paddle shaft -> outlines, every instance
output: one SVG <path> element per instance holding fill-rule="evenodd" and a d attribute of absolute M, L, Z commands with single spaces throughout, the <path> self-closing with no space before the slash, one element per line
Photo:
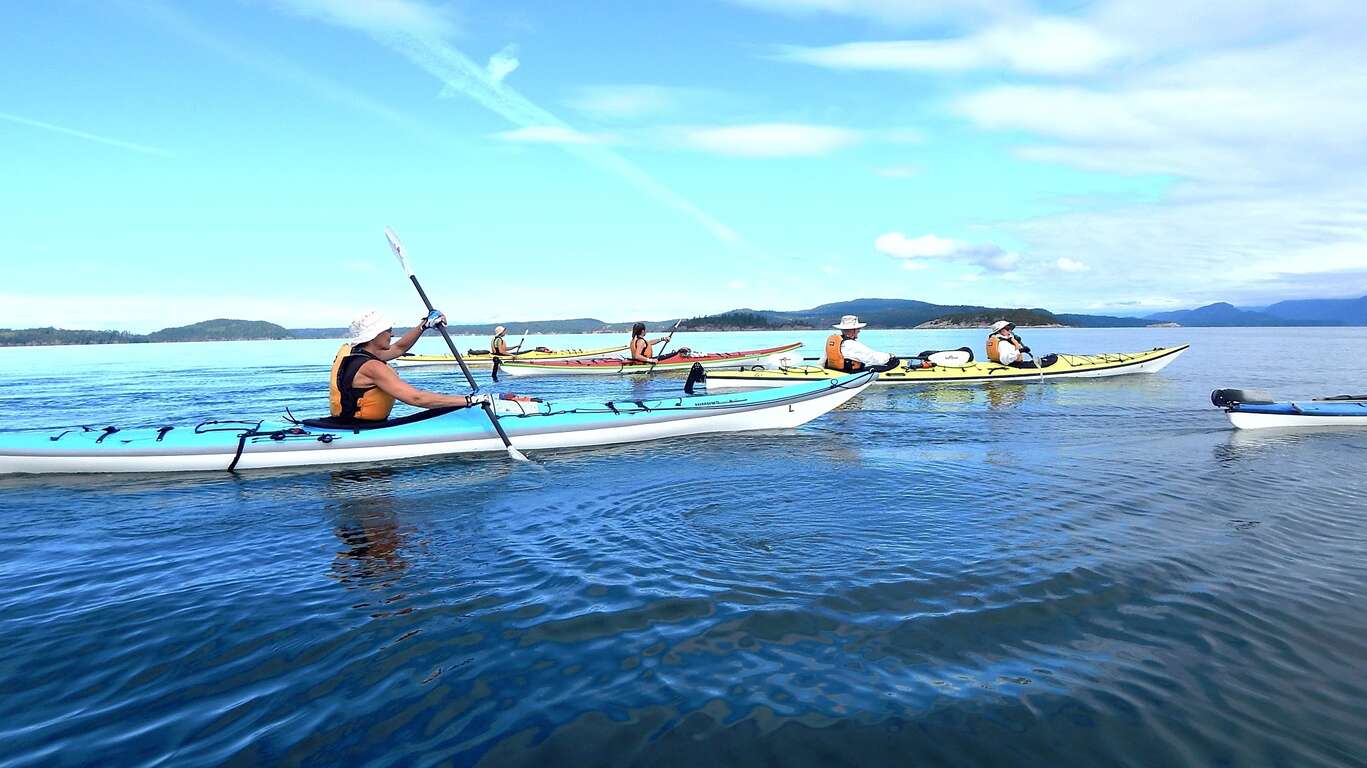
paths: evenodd
<path fill-rule="evenodd" d="M 386 228 L 385 234 L 393 252 L 403 268 L 430 314 L 435 308 L 408 263 L 402 244 L 392 229 Z M 500 423 L 491 401 L 482 405 L 484 411 L 510 457 L 521 462 L 529 460 L 514 446 Z M 468 367 L 450 337 L 444 325 L 438 325 L 438 329 L 452 354 L 458 363 L 473 393 L 478 388 Z"/>
<path fill-rule="evenodd" d="M 683 319 L 679 319 L 671 330 L 664 342 L 661 345 L 660 350 L 653 355 L 655 361 L 651 363 L 650 373 L 654 371 L 654 367 L 658 364 L 661 358 L 661 354 L 671 340 L 674 334 L 682 320 Z"/>
<path fill-rule="evenodd" d="M 472 391 L 479 389 L 468 367 L 450 337 L 444 325 L 439 325 L 437 328 L 460 367 Z M 410 274 L 409 276 L 419 295 L 429 312 L 436 311 L 416 276 Z"/>

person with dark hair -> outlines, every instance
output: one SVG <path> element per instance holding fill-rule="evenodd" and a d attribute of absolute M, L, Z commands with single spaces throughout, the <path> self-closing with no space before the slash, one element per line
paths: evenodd
<path fill-rule="evenodd" d="M 633 325 L 629 351 L 633 362 L 654 364 L 681 355 L 688 355 L 691 351 L 688 347 L 682 347 L 658 356 L 654 356 L 654 344 L 661 343 L 666 343 L 672 338 L 673 330 L 667 335 L 651 341 L 646 338 L 646 327 L 644 323 L 638 322 Z"/>

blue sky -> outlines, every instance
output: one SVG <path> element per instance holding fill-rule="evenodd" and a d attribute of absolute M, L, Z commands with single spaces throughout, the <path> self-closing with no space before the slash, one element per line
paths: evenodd
<path fill-rule="evenodd" d="M 12 5 L 0 30 L 0 250 L 11 277 L 0 290 L 0 326 L 157 328 L 219 316 L 334 327 L 370 305 L 406 318 L 420 309 L 383 243 L 383 226 L 397 228 L 434 300 L 455 319 L 473 321 L 591 316 L 612 320 L 703 314 L 741 306 L 786 309 L 869 296 L 1136 314 L 1224 300 L 1252 306 L 1285 298 L 1367 294 L 1367 5 L 1360 2 L 1166 1 L 701 0 L 690 3 L 421 2 L 417 0 L 272 0 L 84 3 L 55 1 Z"/>

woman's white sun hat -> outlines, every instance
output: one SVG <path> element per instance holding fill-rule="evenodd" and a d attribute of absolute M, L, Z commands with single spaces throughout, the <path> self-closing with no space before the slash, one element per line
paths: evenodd
<path fill-rule="evenodd" d="M 506 334 L 506 328 L 501 325 L 495 327 L 494 332 L 495 336 L 500 336 Z"/>
<path fill-rule="evenodd" d="M 371 309 L 365 312 L 352 321 L 349 327 L 349 340 L 351 344 L 363 344 L 369 342 L 385 331 L 392 328 L 393 324 L 389 317 L 378 310 Z"/>
<path fill-rule="evenodd" d="M 991 327 L 992 333 L 997 333 L 1007 328 L 1015 328 L 1014 323 L 1004 320 L 995 322 Z"/>
<path fill-rule="evenodd" d="M 844 315 L 839 323 L 832 327 L 840 330 L 850 330 L 859 329 L 864 327 L 868 324 L 860 322 L 856 315 Z"/>

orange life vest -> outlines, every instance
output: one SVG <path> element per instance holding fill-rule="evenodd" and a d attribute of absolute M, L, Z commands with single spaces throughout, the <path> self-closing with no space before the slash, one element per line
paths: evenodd
<path fill-rule="evenodd" d="M 653 356 L 653 345 L 643 336 L 641 337 L 633 337 L 631 344 L 631 348 L 633 352 L 633 359 L 638 357 L 649 358 Z M 635 353 L 637 338 L 643 343 L 643 350 L 639 353 Z"/>
<path fill-rule="evenodd" d="M 1023 346 L 1019 340 L 1013 337 L 1010 339 L 1005 339 L 1001 337 L 996 333 L 991 333 L 988 338 L 986 350 L 988 359 L 993 362 L 1001 364 L 999 345 L 1004 341 L 1014 346 L 1019 350 Z"/>
<path fill-rule="evenodd" d="M 843 334 L 835 334 L 827 338 L 825 349 L 825 368 L 845 372 L 856 372 L 864 369 L 865 365 L 860 361 L 844 358 L 841 348 L 844 339 Z"/>
<path fill-rule="evenodd" d="M 503 355 L 507 354 L 507 350 L 506 343 L 501 336 L 496 336 L 491 340 L 490 347 L 491 354 L 498 355 Z"/>
<path fill-rule="evenodd" d="M 373 421 L 383 421 L 389 417 L 395 402 L 394 397 L 373 386 L 361 388 L 353 386 L 354 377 L 364 363 L 377 358 L 366 352 L 357 350 L 347 343 L 339 348 L 333 363 L 330 382 L 330 412 L 333 417 L 347 417 Z"/>

